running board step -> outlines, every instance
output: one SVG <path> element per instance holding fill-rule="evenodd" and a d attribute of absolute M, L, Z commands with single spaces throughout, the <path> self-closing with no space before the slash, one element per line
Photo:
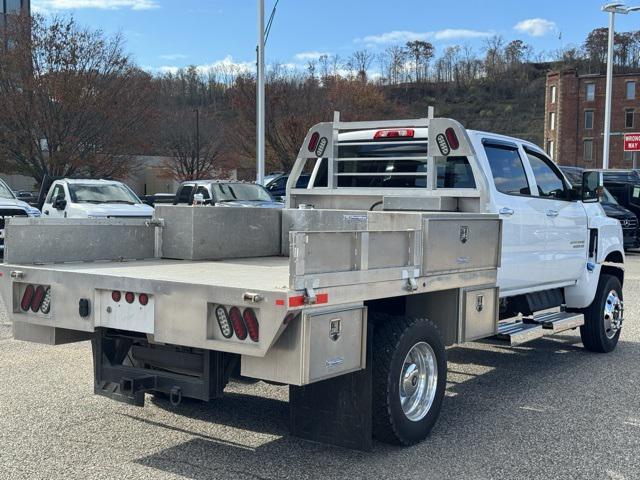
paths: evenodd
<path fill-rule="evenodd" d="M 506 340 L 513 346 L 529 342 L 547 335 L 551 335 L 578 327 L 584 325 L 584 317 L 582 313 L 564 312 L 554 312 L 535 315 L 531 318 L 527 318 L 513 322 L 500 322 L 497 337 L 502 340 Z"/>

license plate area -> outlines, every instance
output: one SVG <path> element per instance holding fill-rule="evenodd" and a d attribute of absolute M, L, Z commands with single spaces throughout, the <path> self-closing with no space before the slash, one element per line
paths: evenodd
<path fill-rule="evenodd" d="M 132 292 L 105 290 L 96 290 L 95 308 L 96 326 L 143 333 L 154 334 L 154 323 L 155 299 L 154 295 L 144 292 Z"/>

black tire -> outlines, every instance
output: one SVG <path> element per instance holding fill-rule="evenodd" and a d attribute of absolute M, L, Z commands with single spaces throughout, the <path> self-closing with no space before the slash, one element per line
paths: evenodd
<path fill-rule="evenodd" d="M 621 331 L 620 329 L 610 338 L 606 332 L 604 317 L 604 311 L 608 296 L 611 291 L 616 291 L 619 298 L 623 300 L 622 287 L 618 278 L 612 275 L 602 274 L 599 279 L 598 285 L 595 297 L 591 305 L 582 311 L 585 318 L 585 323 L 580 329 L 581 337 L 584 347 L 589 351 L 601 353 L 607 353 L 613 351 L 617 345 Z"/>
<path fill-rule="evenodd" d="M 373 313 L 371 318 L 375 324 L 372 356 L 373 372 L 373 435 L 377 440 L 387 443 L 405 445 L 412 445 L 426 438 L 435 424 L 440 412 L 445 391 L 447 370 L 446 353 L 441 336 L 436 326 L 430 320 L 395 316 Z M 427 413 L 422 419 L 415 421 L 411 420 L 405 415 L 400 402 L 400 376 L 404 366 L 405 358 L 412 347 L 421 342 L 427 343 L 435 354 L 438 376 L 435 391 L 435 396 Z"/>

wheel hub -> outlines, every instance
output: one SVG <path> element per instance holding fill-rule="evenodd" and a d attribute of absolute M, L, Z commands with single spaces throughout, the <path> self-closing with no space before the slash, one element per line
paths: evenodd
<path fill-rule="evenodd" d="M 427 415 L 433 403 L 436 391 L 438 376 L 437 363 L 435 353 L 431 346 L 425 342 L 419 342 L 412 347 L 405 358 L 399 380 L 399 393 L 402 409 L 407 418 L 412 421 L 420 421 Z"/>
<path fill-rule="evenodd" d="M 612 339 L 622 327 L 623 317 L 623 304 L 616 290 L 611 290 L 608 295 L 605 302 L 603 314 L 604 327 L 606 336 L 610 339 Z"/>

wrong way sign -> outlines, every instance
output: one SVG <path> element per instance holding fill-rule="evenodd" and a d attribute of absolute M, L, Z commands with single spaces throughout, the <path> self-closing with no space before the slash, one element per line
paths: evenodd
<path fill-rule="evenodd" d="M 640 151 L 640 133 L 625 133 L 624 138 L 624 151 L 629 151 L 633 152 L 636 151 Z"/>

